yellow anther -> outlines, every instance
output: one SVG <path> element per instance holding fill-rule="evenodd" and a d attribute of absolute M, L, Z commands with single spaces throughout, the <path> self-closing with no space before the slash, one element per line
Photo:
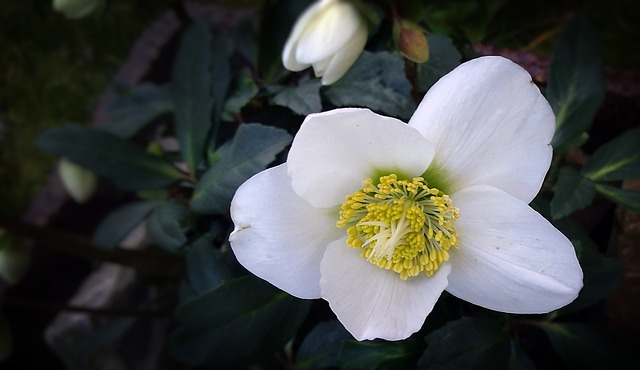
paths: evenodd
<path fill-rule="evenodd" d="M 450 198 L 436 188 L 429 188 L 426 181 L 421 176 L 408 180 L 399 180 L 396 174 L 381 176 L 376 184 L 369 178 L 362 180 L 362 189 L 346 197 L 339 212 L 338 227 L 347 227 L 347 245 L 361 250 L 360 257 L 381 268 L 393 271 L 403 280 L 420 275 L 431 276 L 437 271 L 443 262 L 449 259 L 448 249 L 453 246 L 458 248 L 457 233 L 453 223 L 459 216 L 459 210 L 454 207 Z"/>

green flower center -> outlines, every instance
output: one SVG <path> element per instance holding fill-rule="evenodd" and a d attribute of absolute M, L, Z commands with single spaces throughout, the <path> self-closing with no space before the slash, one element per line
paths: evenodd
<path fill-rule="evenodd" d="M 376 185 L 370 177 L 364 180 L 361 189 L 347 196 L 341 207 L 337 227 L 347 227 L 347 245 L 361 250 L 361 257 L 383 269 L 395 271 L 403 281 L 423 273 L 427 276 L 433 275 L 445 261 L 449 260 L 449 249 L 453 246 L 458 248 L 457 233 L 454 223 L 459 216 L 459 212 L 448 195 L 437 189 L 428 187 L 426 182 L 421 176 L 410 180 L 399 180 L 395 173 L 380 177 Z"/>

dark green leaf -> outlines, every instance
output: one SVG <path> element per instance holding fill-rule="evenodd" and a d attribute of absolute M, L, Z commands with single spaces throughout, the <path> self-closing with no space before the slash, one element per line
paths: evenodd
<path fill-rule="evenodd" d="M 588 130 L 592 123 L 593 119 L 603 100 L 605 91 L 604 78 L 604 68 L 599 49 L 596 35 L 590 24 L 585 18 L 577 17 L 569 23 L 556 42 L 553 59 L 549 69 L 548 85 L 546 91 L 546 96 L 556 116 L 556 131 L 551 144 L 557 150 L 566 151 L 572 148 L 566 145 Z"/>
<path fill-rule="evenodd" d="M 76 125 L 67 125 L 49 129 L 40 135 L 36 142 L 39 148 L 51 154 L 64 157 L 108 179 L 118 186 L 126 190 L 137 190 L 157 188 L 169 185 L 182 178 L 181 173 L 170 163 L 160 158 L 147 153 L 142 148 L 109 133 Z"/>
<path fill-rule="evenodd" d="M 175 105 L 175 114 L 176 134 L 180 142 L 180 147 L 183 158 L 192 172 L 204 156 L 204 149 L 210 134 L 214 131 L 220 116 L 230 78 L 230 74 L 228 58 L 231 52 L 227 39 L 220 37 L 214 38 L 209 28 L 209 22 L 204 20 L 195 23 L 184 32 L 172 72 L 172 94 Z"/>
<path fill-rule="evenodd" d="M 640 192 L 601 184 L 596 184 L 596 191 L 606 198 L 618 204 L 623 207 L 636 212 L 640 212 Z"/>
<path fill-rule="evenodd" d="M 481 369 L 495 369 L 506 368 L 510 360 L 511 349 L 509 339 L 504 329 L 504 322 L 488 317 L 464 317 L 455 321 L 451 321 L 441 328 L 429 333 L 426 338 L 428 346 L 418 364 L 420 369 L 432 370 Z"/>
<path fill-rule="evenodd" d="M 93 245 L 106 248 L 115 248 L 122 239 L 149 214 L 152 210 L 158 206 L 159 202 L 149 201 L 141 201 L 127 204 L 116 209 L 110 213 L 103 219 L 94 232 L 92 238 Z"/>
<path fill-rule="evenodd" d="M 568 215 L 574 211 L 582 209 L 591 203 L 595 195 L 595 184 L 590 180 L 584 177 L 573 167 L 565 166 L 559 170 L 557 183 L 553 186 L 554 194 L 550 204 L 551 216 L 555 219 L 561 218 Z"/>
<path fill-rule="evenodd" d="M 110 318 L 108 322 L 104 324 L 85 338 L 75 347 L 74 356 L 78 361 L 84 361 L 91 356 L 97 351 L 115 343 L 117 341 L 136 323 L 137 319 L 135 317 L 124 316 L 120 317 Z"/>
<path fill-rule="evenodd" d="M 414 111 L 416 106 L 411 97 L 411 85 L 405 76 L 404 67 L 404 60 L 401 56 L 393 55 L 387 52 L 372 53 L 365 51 L 343 77 L 335 83 L 325 88 L 323 93 L 330 102 L 339 107 L 349 107 L 356 106 L 369 108 L 401 119 L 408 119 Z"/>
<path fill-rule="evenodd" d="M 258 93 L 259 89 L 252 78 L 251 73 L 248 69 L 243 69 L 233 80 L 230 87 L 231 94 L 225 102 L 222 118 L 226 120 L 233 120 L 233 115 L 239 113 L 244 106 L 249 103 L 254 96 Z"/>
<path fill-rule="evenodd" d="M 172 97 L 168 88 L 148 83 L 142 83 L 134 88 L 126 94 L 118 98 L 109 108 L 109 115 L 113 122 L 100 128 L 122 138 L 128 139 L 134 136 L 137 132 L 154 119 L 161 115 L 172 111 L 174 107 Z"/>
<path fill-rule="evenodd" d="M 308 369 L 319 369 L 338 366 L 339 354 L 342 345 L 345 340 L 352 338 L 339 321 L 333 320 L 332 321 L 322 322 L 317 325 L 305 338 L 300 347 L 296 356 L 296 364 L 295 369 L 299 370 Z"/>
<path fill-rule="evenodd" d="M 171 353 L 178 360 L 194 366 L 210 362 L 220 369 L 238 368 L 241 364 L 273 352 L 283 347 L 295 334 L 308 312 L 309 302 L 294 298 L 263 281 L 250 275 L 236 279 L 228 280 L 217 288 L 186 302 L 177 309 L 176 315 L 181 324 L 170 338 Z"/>
<path fill-rule="evenodd" d="M 442 77 L 451 71 L 461 63 L 462 56 L 449 37 L 442 35 L 433 34 L 428 36 L 428 40 L 430 55 L 429 60 L 425 63 L 418 64 L 417 69 L 418 89 L 421 93 L 425 92 Z"/>
<path fill-rule="evenodd" d="M 339 365 L 340 369 L 349 370 L 365 370 L 374 369 L 378 370 L 389 369 L 406 369 L 413 368 L 421 353 L 424 347 L 424 341 L 418 337 L 413 337 L 402 341 L 391 342 L 382 340 L 368 341 L 361 341 L 347 340 L 343 344 L 340 356 Z"/>
<path fill-rule="evenodd" d="M 530 358 L 520 347 L 513 339 L 510 343 L 510 347 L 511 349 L 509 362 L 508 367 L 509 370 L 536 370 L 536 367 Z"/>
<path fill-rule="evenodd" d="M 621 180 L 629 178 L 640 178 L 640 127 L 628 131 L 619 136 L 597 149 L 590 158 L 582 170 L 583 175 L 592 180 L 610 181 Z"/>
<path fill-rule="evenodd" d="M 273 103 L 290 109 L 294 112 L 299 115 L 305 116 L 312 113 L 320 112 L 322 109 L 320 94 L 321 83 L 319 79 L 308 79 L 301 82 L 298 86 L 285 88 L 275 95 L 273 99 Z"/>
<path fill-rule="evenodd" d="M 569 313 L 577 311 L 590 306 L 595 303 L 605 298 L 618 286 L 622 279 L 624 274 L 623 265 L 617 260 L 613 258 L 605 257 L 590 248 L 583 246 L 583 253 L 596 253 L 588 257 L 588 261 L 581 261 L 584 276 L 583 281 L 583 287 L 580 291 L 579 296 L 572 302 L 561 309 L 561 313 Z"/>
<path fill-rule="evenodd" d="M 571 368 L 590 369 L 612 369 L 615 361 L 615 349 L 607 337 L 602 327 L 590 324 L 566 323 L 552 323 L 548 322 L 541 325 L 552 345 L 560 356 Z"/>
<path fill-rule="evenodd" d="M 223 214 L 228 212 L 230 202 L 236 190 L 242 183 L 255 174 L 266 168 L 268 164 L 274 161 L 277 154 L 283 150 L 292 140 L 291 136 L 284 130 L 258 124 L 244 124 L 239 127 L 233 140 L 225 150 L 224 155 L 216 164 L 205 173 L 197 185 L 191 201 L 191 205 L 194 211 L 201 214 Z"/>
<path fill-rule="evenodd" d="M 156 209 L 150 216 L 147 222 L 147 229 L 150 235 L 156 244 L 166 250 L 171 251 L 175 251 L 187 242 L 187 238 L 185 234 L 184 225 L 190 216 L 189 209 L 183 205 L 175 201 L 169 201 Z"/>
<path fill-rule="evenodd" d="M 186 257 L 187 277 L 189 283 L 195 294 L 199 295 L 218 286 L 231 276 L 230 265 L 226 254 L 213 246 L 213 239 L 209 234 L 205 234 L 194 242 L 189 249 Z"/>

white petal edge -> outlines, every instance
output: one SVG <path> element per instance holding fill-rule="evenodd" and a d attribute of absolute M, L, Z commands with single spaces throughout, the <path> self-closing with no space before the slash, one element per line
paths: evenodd
<path fill-rule="evenodd" d="M 229 237 L 232 250 L 239 262 L 252 273 L 294 296 L 306 299 L 319 299 L 320 261 L 328 243 L 344 235 L 344 230 L 337 228 L 335 224 L 337 217 L 325 209 L 314 208 L 295 194 L 291 188 L 286 165 L 281 165 L 259 173 L 240 186 L 231 202 L 231 217 L 236 227 Z"/>
<path fill-rule="evenodd" d="M 287 160 L 287 165 L 295 192 L 315 207 L 332 207 L 342 203 L 345 197 L 362 187 L 362 180 L 375 175 L 377 171 L 399 171 L 408 177 L 420 176 L 429 165 L 433 156 L 433 145 L 423 138 L 415 129 L 396 119 L 379 115 L 367 109 L 351 108 L 344 108 L 308 115 L 294 139 Z"/>
<path fill-rule="evenodd" d="M 322 295 L 345 328 L 358 340 L 374 339 L 401 340 L 420 330 L 441 294 L 447 285 L 447 277 L 451 267 L 446 263 L 431 277 L 423 276 L 409 279 L 405 281 L 400 279 L 397 273 L 382 269 L 361 258 L 359 251 L 347 246 L 344 238 L 329 244 L 321 264 L 321 287 Z"/>
<path fill-rule="evenodd" d="M 529 314 L 550 312 L 572 302 L 577 296 L 583 284 L 583 274 L 571 242 L 546 219 L 521 201 L 498 189 L 487 186 L 474 186 L 451 195 L 454 205 L 460 209 L 460 218 L 456 221 L 459 237 L 459 249 L 450 250 L 450 262 L 452 266 L 447 291 L 462 299 L 483 307 L 501 312 Z"/>
<path fill-rule="evenodd" d="M 461 65 L 439 80 L 428 92 L 408 123 L 436 145 L 436 153 L 432 166 L 446 174 L 450 193 L 469 186 L 482 184 L 498 187 L 528 204 L 539 191 L 552 158 L 552 149 L 549 144 L 555 130 L 555 117 L 548 103 L 531 80 L 531 76 L 520 66 L 502 57 L 491 56 L 477 58 Z"/>
<path fill-rule="evenodd" d="M 286 69 L 294 72 L 303 70 L 312 65 L 309 63 L 307 64 L 299 62 L 296 58 L 296 52 L 299 39 L 313 18 L 314 18 L 328 5 L 328 1 L 317 1 L 304 10 L 297 20 L 293 27 L 285 44 L 282 55 L 282 62 Z"/>
<path fill-rule="evenodd" d="M 322 85 L 328 85 L 332 84 L 344 76 L 344 75 L 355 62 L 362 52 L 366 44 L 368 36 L 368 31 L 367 27 L 361 27 L 346 45 L 334 55 L 329 64 L 322 72 Z M 317 67 L 314 64 L 314 69 Z"/>
<path fill-rule="evenodd" d="M 312 64 L 325 59 L 335 54 L 347 45 L 357 32 L 366 25 L 355 6 L 350 3 L 341 1 L 327 1 L 322 8 L 317 11 L 315 16 L 309 20 L 307 26 L 299 36 L 295 57 L 299 63 Z"/>

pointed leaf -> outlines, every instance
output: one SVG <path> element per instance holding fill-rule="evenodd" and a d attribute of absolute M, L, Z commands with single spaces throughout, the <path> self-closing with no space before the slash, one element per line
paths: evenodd
<path fill-rule="evenodd" d="M 554 186 L 554 195 L 550 204 L 552 218 L 557 219 L 566 216 L 575 211 L 583 208 L 590 204 L 595 195 L 595 184 L 590 180 L 584 177 L 574 168 L 567 166 L 559 170 L 557 182 Z"/>
<path fill-rule="evenodd" d="M 211 289 L 216 288 L 226 280 L 231 277 L 230 264 L 228 253 L 224 253 L 214 247 L 212 235 L 205 234 L 194 242 L 190 247 L 186 257 L 187 275 L 187 279 L 195 294 L 200 295 Z"/>
<path fill-rule="evenodd" d="M 164 249 L 170 251 L 175 251 L 187 242 L 187 238 L 185 234 L 185 224 L 190 216 L 189 209 L 183 205 L 175 201 L 169 201 L 158 208 L 152 213 L 147 221 L 147 229 L 154 242 Z"/>
<path fill-rule="evenodd" d="M 233 80 L 229 88 L 230 92 L 230 95 L 225 102 L 223 111 L 222 118 L 226 120 L 233 120 L 233 115 L 239 113 L 243 107 L 249 103 L 254 96 L 258 93 L 259 89 L 252 77 L 251 72 L 247 69 L 243 69 Z"/>
<path fill-rule="evenodd" d="M 169 90 L 166 86 L 160 86 L 149 83 L 143 83 L 132 88 L 128 93 L 121 96 L 109 107 L 108 113 L 112 121 L 109 125 L 105 125 L 100 128 L 122 138 L 127 139 L 133 137 L 137 132 L 154 119 L 166 113 L 173 111 L 174 108 L 171 94 Z"/>
<path fill-rule="evenodd" d="M 312 113 L 320 112 L 322 109 L 320 94 L 321 83 L 319 79 L 308 79 L 301 82 L 298 86 L 285 88 L 274 96 L 273 101 L 276 104 L 290 109 L 294 112 L 299 115 L 305 116 Z"/>
<path fill-rule="evenodd" d="M 172 94 L 175 105 L 176 134 L 180 142 L 180 147 L 183 158 L 192 172 L 203 158 L 205 145 L 210 134 L 220 115 L 230 77 L 228 58 L 230 52 L 227 41 L 218 37 L 214 38 L 210 30 L 208 21 L 202 20 L 189 27 L 183 35 L 172 72 Z"/>
<path fill-rule="evenodd" d="M 171 184 L 182 178 L 180 171 L 170 163 L 158 157 L 145 152 L 142 148 L 104 131 L 90 129 L 77 125 L 67 125 L 51 128 L 40 135 L 36 142 L 39 148 L 51 154 L 64 157 L 112 181 L 115 185 L 127 190 L 139 190 L 163 187 Z"/>
<path fill-rule="evenodd" d="M 92 244 L 99 247 L 110 248 L 115 248 L 121 240 L 151 212 L 155 208 L 160 204 L 158 202 L 150 201 L 142 201 L 138 202 L 133 202 L 117 208 L 106 216 L 97 227 L 92 236 Z"/>
<path fill-rule="evenodd" d="M 582 171 L 585 177 L 595 181 L 612 181 L 621 180 L 629 178 L 640 178 L 640 127 L 639 127 L 626 132 L 598 148 L 589 159 Z"/>
<path fill-rule="evenodd" d="M 292 140 L 291 136 L 285 130 L 258 124 L 244 124 L 239 127 L 231 143 L 225 147 L 224 156 L 211 168 L 205 173 L 197 185 L 191 201 L 191 205 L 194 212 L 202 214 L 223 214 L 228 212 L 231 199 L 236 190 L 242 183 L 255 174 L 266 168 L 268 164 L 274 161 L 277 154 L 283 150 Z"/>
<path fill-rule="evenodd" d="M 593 119 L 603 100 L 605 91 L 604 78 L 604 69 L 596 35 L 590 24 L 585 18 L 577 17 L 569 23 L 556 42 L 553 59 L 549 69 L 548 85 L 546 91 L 546 96 L 556 116 L 556 131 L 552 141 L 553 147 L 557 150 L 565 151 L 576 145 L 566 146 L 588 130 L 592 123 Z"/>
<path fill-rule="evenodd" d="M 596 191 L 606 198 L 616 203 L 625 208 L 636 212 L 640 212 L 640 192 L 601 184 L 596 184 Z"/>
<path fill-rule="evenodd" d="M 325 88 L 323 94 L 330 102 L 339 107 L 365 107 L 397 118 L 408 119 L 415 109 L 416 105 L 411 96 L 411 85 L 405 75 L 403 58 L 397 55 L 393 55 L 387 52 L 372 53 L 364 51 L 356 62 L 342 78 L 335 83 Z"/>

